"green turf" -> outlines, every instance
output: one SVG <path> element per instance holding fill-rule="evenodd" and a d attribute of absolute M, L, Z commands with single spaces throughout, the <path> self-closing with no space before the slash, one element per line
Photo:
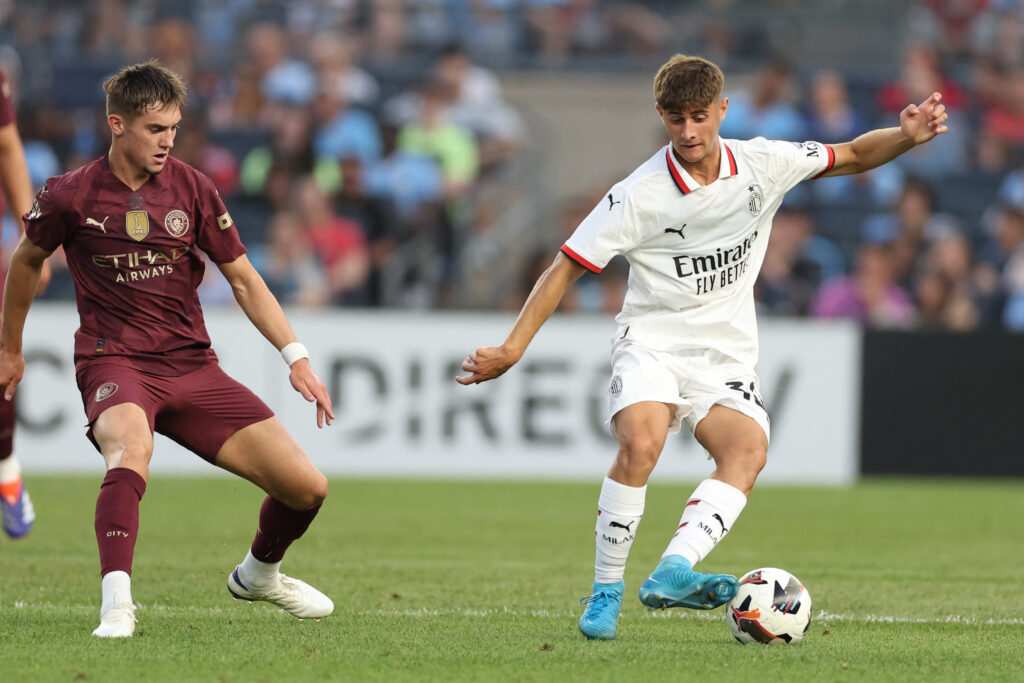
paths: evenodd
<path fill-rule="evenodd" d="M 144 500 L 133 584 L 139 624 L 134 639 L 102 642 L 89 634 L 98 622 L 99 580 L 92 517 L 99 477 L 29 477 L 39 519 L 31 537 L 0 546 L 0 681 L 113 681 L 460 680 L 917 681 L 1020 681 L 1024 675 L 1024 482 L 870 481 L 848 489 L 758 487 L 740 522 L 702 568 L 738 574 L 759 566 L 782 566 L 802 578 L 813 597 L 815 618 L 804 642 L 794 646 L 739 646 L 728 633 L 723 612 L 648 612 L 633 596 L 674 530 L 690 486 L 653 483 L 627 575 L 627 597 L 615 642 L 587 642 L 576 630 L 580 599 L 592 580 L 593 522 L 599 484 L 333 481 L 330 499 L 306 538 L 294 545 L 283 569 L 312 583 L 334 597 L 337 613 L 323 622 L 299 621 L 269 606 L 232 601 L 224 582 L 251 542 L 260 495 L 247 483 L 229 478 L 153 478 Z"/>

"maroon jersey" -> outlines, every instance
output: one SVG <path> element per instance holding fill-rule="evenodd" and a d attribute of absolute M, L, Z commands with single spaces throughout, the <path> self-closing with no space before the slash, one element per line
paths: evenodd
<path fill-rule="evenodd" d="M 229 263 L 246 253 L 234 225 L 210 178 L 171 156 L 162 170 L 134 192 L 114 175 L 105 156 L 74 171 L 48 180 L 25 219 L 27 237 L 36 245 L 50 252 L 63 245 L 75 286 L 80 325 L 76 333 L 75 362 L 107 356 L 128 356 L 158 374 L 176 374 L 194 369 L 190 360 L 206 361 L 214 359 L 197 292 L 205 268 L 200 249 L 215 263 Z"/>

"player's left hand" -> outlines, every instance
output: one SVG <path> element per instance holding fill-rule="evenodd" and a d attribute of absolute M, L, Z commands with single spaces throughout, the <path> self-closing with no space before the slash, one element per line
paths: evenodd
<path fill-rule="evenodd" d="M 463 370 L 472 374 L 465 376 L 459 376 L 455 378 L 457 382 L 464 385 L 475 384 L 490 380 L 502 375 L 518 361 L 521 355 L 509 350 L 505 345 L 497 347 L 487 347 L 479 348 L 468 356 L 463 362 L 461 366 Z"/>
<path fill-rule="evenodd" d="M 948 118 L 945 107 L 941 102 L 941 93 L 935 92 L 929 98 L 919 105 L 909 104 L 900 114 L 900 126 L 905 136 L 916 145 L 929 141 L 937 135 L 947 132 L 948 128 L 945 124 Z"/>
<path fill-rule="evenodd" d="M 296 361 L 292 364 L 289 378 L 293 388 L 297 391 L 309 402 L 316 402 L 317 412 L 317 425 L 322 428 L 325 424 L 329 426 L 335 418 L 333 411 L 332 402 L 324 384 L 313 371 L 308 359 L 303 358 Z"/>

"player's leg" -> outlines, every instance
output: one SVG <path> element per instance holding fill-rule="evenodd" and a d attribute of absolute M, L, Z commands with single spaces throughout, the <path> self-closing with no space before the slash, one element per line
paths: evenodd
<path fill-rule="evenodd" d="M 765 430 L 753 417 L 721 405 L 714 405 L 696 427 L 693 433 L 716 461 L 716 470 L 697 487 L 686 503 L 677 532 L 668 545 L 658 566 L 641 588 L 640 599 L 650 607 L 683 607 L 710 609 L 725 603 L 735 594 L 737 583 L 732 575 L 700 573 L 692 568 L 707 556 L 732 527 L 745 506 L 748 494 L 765 462 L 768 442 Z"/>
<path fill-rule="evenodd" d="M 303 582 L 280 573 L 281 562 L 288 547 L 304 534 L 317 514 L 328 493 L 327 479 L 316 468 L 276 417 L 271 417 L 238 430 L 223 445 L 216 455 L 216 464 L 253 482 L 268 494 L 261 507 L 257 531 L 248 553 L 228 578 L 228 588 L 235 597 L 248 600 L 265 600 L 276 604 L 299 618 L 320 618 L 333 613 L 333 602 L 324 594 Z"/>
<path fill-rule="evenodd" d="M 590 639 L 613 639 L 616 634 L 616 625 L 624 589 L 625 565 L 645 508 L 646 483 L 661 453 L 676 410 L 675 405 L 646 401 L 627 406 L 615 414 L 613 420 L 618 446 L 616 458 L 603 484 L 599 498 L 595 537 L 595 576 L 591 595 L 583 600 L 587 607 L 579 621 L 579 629 Z"/>
<path fill-rule="evenodd" d="M 5 533 L 12 538 L 20 538 L 28 534 L 32 527 L 35 517 L 34 509 L 31 500 L 22 480 L 20 465 L 13 453 L 13 435 L 16 421 L 15 402 L 0 400 L 0 516 Z"/>
<path fill-rule="evenodd" d="M 145 492 L 153 446 L 152 428 L 144 409 L 133 403 L 121 403 L 103 411 L 92 424 L 91 436 L 104 458 L 107 470 L 97 500 L 94 523 L 100 558 L 102 582 L 101 624 L 92 632 L 97 637 L 127 637 L 132 635 L 136 624 L 131 588 L 132 563 L 139 526 L 140 501 Z"/>

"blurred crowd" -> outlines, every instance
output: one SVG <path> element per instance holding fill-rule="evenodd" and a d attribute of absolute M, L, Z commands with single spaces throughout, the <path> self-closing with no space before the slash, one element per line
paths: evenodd
<path fill-rule="evenodd" d="M 896 57 L 882 77 L 853 63 L 827 68 L 745 24 L 741 31 L 726 19 L 769 5 L 779 12 L 799 11 L 799 0 L 654 2 L 599 0 L 179 0 L 11 1 L 0 1 L 0 66 L 10 73 L 18 93 L 19 124 L 35 185 L 101 155 L 108 145 L 100 82 L 122 64 L 155 57 L 185 76 L 192 92 L 173 154 L 211 175 L 241 231 L 251 259 L 283 304 L 308 307 L 346 307 L 518 309 L 561 243 L 608 189 L 604 186 L 556 202 L 543 216 L 518 214 L 516 198 L 532 193 L 546 150 L 537 148 L 526 116 L 508 103 L 501 76 L 515 70 L 633 69 L 644 80 L 674 51 L 706 55 L 723 66 L 730 105 L 721 136 L 843 142 L 874 127 L 897 125 L 899 110 L 939 89 L 950 112 L 950 133 L 868 174 L 819 180 L 797 186 L 777 215 L 755 296 L 763 315 L 851 318 L 872 326 L 956 330 L 1024 328 L 1024 3 L 1019 0 L 923 0 L 872 4 L 900 26 Z M 586 275 L 562 305 L 563 310 L 617 312 L 629 271 L 617 259 L 599 276 Z M 213 276 L 201 290 L 207 306 L 231 300 L 221 277 Z M 70 280 L 58 270 L 46 297 L 70 298 Z"/>

